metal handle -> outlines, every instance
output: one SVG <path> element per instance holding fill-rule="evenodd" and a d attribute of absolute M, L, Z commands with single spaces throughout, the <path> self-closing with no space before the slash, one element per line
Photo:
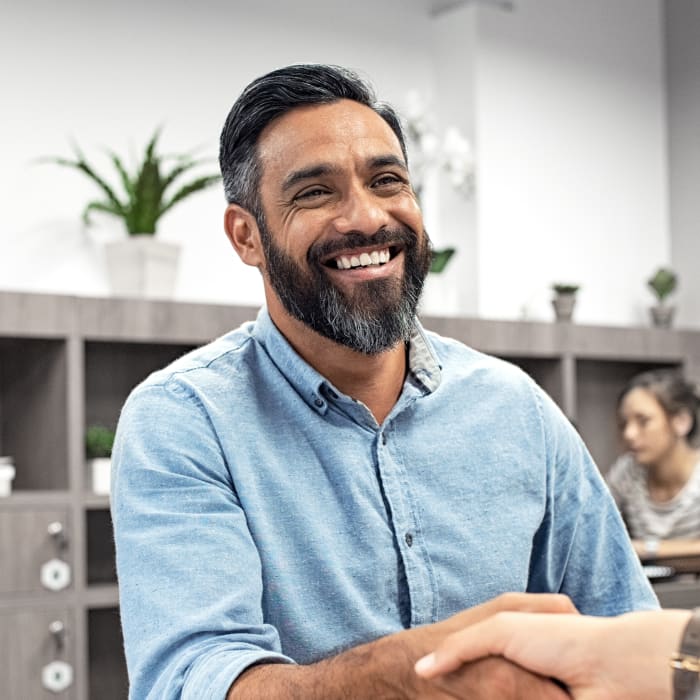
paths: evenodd
<path fill-rule="evenodd" d="M 53 521 L 48 525 L 47 530 L 48 535 L 50 536 L 59 550 L 64 549 L 67 545 L 68 541 L 63 524 L 59 521 Z"/>
<path fill-rule="evenodd" d="M 56 648 L 59 653 L 64 648 L 65 642 L 66 631 L 64 623 L 60 620 L 54 620 L 49 625 L 49 632 L 54 641 Z"/>

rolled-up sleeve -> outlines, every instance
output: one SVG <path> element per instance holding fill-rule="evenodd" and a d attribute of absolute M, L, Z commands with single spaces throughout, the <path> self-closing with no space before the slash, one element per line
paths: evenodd
<path fill-rule="evenodd" d="M 119 423 L 113 456 L 112 511 L 116 546 L 121 616 L 130 684 L 130 698 L 151 699 L 223 700 L 232 682 L 245 668 L 258 663 L 294 662 L 282 653 L 278 631 L 263 621 L 261 562 L 233 484 L 217 435 L 201 402 L 185 388 L 172 381 L 164 384 L 150 383 L 137 388 L 126 402 Z"/>

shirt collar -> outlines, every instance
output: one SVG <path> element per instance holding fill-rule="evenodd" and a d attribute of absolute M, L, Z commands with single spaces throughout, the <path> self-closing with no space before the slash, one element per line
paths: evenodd
<path fill-rule="evenodd" d="M 335 398 L 341 393 L 326 378 L 300 357 L 274 323 L 269 315 L 267 308 L 263 306 L 258 314 L 252 335 L 265 349 L 271 360 L 309 406 L 323 415 L 328 409 L 328 397 Z M 425 393 L 430 393 L 436 390 L 441 381 L 441 367 L 434 350 L 420 322 L 416 318 L 414 331 L 409 342 L 408 362 L 409 366 L 409 376 L 414 378 L 423 388 Z"/>

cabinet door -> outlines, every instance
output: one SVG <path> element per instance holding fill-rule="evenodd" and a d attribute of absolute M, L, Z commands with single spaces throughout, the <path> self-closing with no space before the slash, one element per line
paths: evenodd
<path fill-rule="evenodd" d="M 73 584 L 64 585 L 66 573 L 72 580 L 72 548 L 67 507 L 46 509 L 25 510 L 14 509 L 0 510 L 0 594 L 51 592 L 68 588 Z M 48 562 L 58 560 L 69 567 L 58 565 L 60 570 L 52 569 L 44 569 L 44 582 L 42 582 L 42 568 Z"/>
<path fill-rule="evenodd" d="M 62 608 L 26 608 L 18 609 L 0 608 L 0 697 L 7 700 L 69 700 L 76 697 L 75 647 L 73 619 L 69 610 Z M 45 681 L 54 686 L 54 690 L 47 689 L 44 685 Z"/>

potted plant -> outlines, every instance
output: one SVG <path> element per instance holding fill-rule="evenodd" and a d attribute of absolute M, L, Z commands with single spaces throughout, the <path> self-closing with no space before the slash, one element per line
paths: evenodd
<path fill-rule="evenodd" d="M 101 190 L 102 198 L 88 202 L 83 211 L 83 220 L 88 226 L 91 222 L 91 214 L 96 211 L 122 219 L 128 235 L 127 239 L 106 244 L 106 255 L 108 274 L 112 291 L 118 295 L 160 297 L 169 297 L 174 286 L 179 252 L 179 245 L 156 239 L 158 222 L 163 215 L 192 194 L 203 190 L 220 181 L 220 174 L 209 174 L 197 177 L 179 185 L 181 177 L 203 162 L 189 155 L 160 155 L 157 149 L 161 129 L 157 129 L 147 145 L 140 163 L 131 173 L 121 158 L 114 152 L 108 152 L 123 191 L 119 193 L 86 159 L 78 146 L 74 146 L 75 159 L 56 157 L 43 160 L 80 171 Z"/>
<path fill-rule="evenodd" d="M 664 267 L 659 267 L 651 278 L 647 279 L 647 284 L 657 298 L 657 302 L 654 306 L 650 307 L 650 311 L 653 325 L 663 328 L 669 328 L 672 322 L 675 310 L 674 306 L 667 304 L 666 299 L 676 288 L 678 283 L 678 278 L 676 274 L 672 269 Z"/>
<path fill-rule="evenodd" d="M 576 294 L 581 286 L 576 284 L 566 283 L 555 283 L 550 286 L 554 292 L 554 296 L 551 301 L 553 307 L 555 312 L 556 321 L 567 322 L 571 321 L 576 301 Z"/>
<path fill-rule="evenodd" d="M 102 425 L 95 424 L 88 427 L 85 434 L 85 446 L 87 462 L 91 477 L 92 491 L 97 494 L 106 495 L 110 493 L 111 463 L 111 456 L 115 435 L 113 430 Z"/>

